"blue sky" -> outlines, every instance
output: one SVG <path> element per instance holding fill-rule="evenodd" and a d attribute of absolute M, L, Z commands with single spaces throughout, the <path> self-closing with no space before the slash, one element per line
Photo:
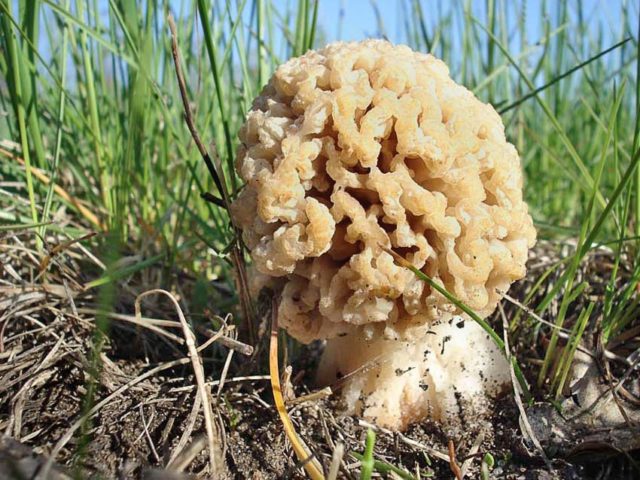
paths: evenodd
<path fill-rule="evenodd" d="M 400 24 L 402 3 L 406 5 L 412 2 L 405 0 L 379 0 L 375 2 L 368 0 L 320 0 L 319 9 L 319 21 L 331 40 L 336 40 L 341 32 L 341 40 L 358 40 L 376 35 L 377 29 L 377 22 L 373 6 L 375 4 L 385 24 L 387 36 L 393 41 L 399 42 L 403 40 L 402 25 Z M 638 6 L 638 1 L 612 0 L 583 0 L 583 5 L 586 15 L 587 23 L 592 27 L 597 27 L 599 22 L 610 31 L 619 31 L 620 20 L 619 15 L 623 3 L 634 5 L 637 12 Z M 527 25 L 531 40 L 541 35 L 539 27 L 540 23 L 541 0 L 511 1 L 504 0 L 509 5 L 519 6 L 524 2 L 529 13 Z M 450 2 L 439 0 L 420 0 L 427 18 L 435 19 L 437 8 L 445 9 Z M 472 9 L 477 16 L 482 18 L 485 4 L 485 0 L 474 0 L 472 4 Z M 548 1 L 547 6 L 550 16 L 554 17 L 555 1 Z M 578 0 L 571 2 L 570 15 L 575 16 Z M 274 6 L 283 7 L 287 4 L 287 0 L 274 0 Z M 343 15 L 342 31 L 339 33 L 338 20 L 340 14 Z"/>

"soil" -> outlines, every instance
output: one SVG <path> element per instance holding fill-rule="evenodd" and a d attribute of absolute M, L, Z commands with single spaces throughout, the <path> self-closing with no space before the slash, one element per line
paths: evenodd
<path fill-rule="evenodd" d="M 98 266 L 76 245 L 52 258 L 42 274 L 42 255 L 35 250 L 32 233 L 5 233 L 0 252 L 0 430 L 0 478 L 70 478 L 194 478 L 210 476 L 206 431 L 194 371 L 185 346 L 164 333 L 183 339 L 175 309 L 167 300 L 156 296 L 143 302 L 144 316 L 175 322 L 170 324 L 153 323 L 155 330 L 135 321 L 135 296 L 158 285 L 134 276 L 120 281 L 114 295 L 117 313 L 124 317 L 108 319 L 109 337 L 104 337 L 96 326 L 105 325 L 105 317 L 95 313 L 101 297 L 83 286 L 100 272 Z M 450 463 L 439 458 L 448 455 L 450 443 L 456 451 L 456 463 L 465 469 L 466 478 L 480 478 L 481 460 L 489 453 L 496 460 L 490 478 L 527 479 L 638 478 L 639 448 L 615 452 L 603 444 L 589 455 L 573 458 L 567 450 L 556 449 L 554 458 L 545 460 L 529 436 L 523 435 L 521 414 L 511 393 L 496 402 L 491 418 L 468 422 L 456 429 L 425 422 L 401 434 L 377 430 L 375 458 L 405 471 L 386 475 L 390 478 L 454 478 Z M 202 353 L 206 380 L 212 381 L 212 407 L 220 460 L 214 478 L 288 479 L 306 478 L 287 439 L 273 403 L 263 353 L 253 363 L 237 352 L 231 357 L 223 388 L 217 387 L 230 350 L 216 342 Z M 344 446 L 339 478 L 359 479 L 360 463 L 352 453 L 362 453 L 368 425 L 354 417 L 342 415 L 332 397 L 296 404 L 289 411 L 296 430 L 327 471 L 338 443 Z M 322 346 L 300 347 L 287 343 L 293 363 L 294 393 L 299 396 L 309 393 L 309 377 Z M 524 366 L 533 385 L 543 338 L 532 344 L 533 332 L 520 330 L 513 348 Z M 532 257 L 529 277 L 509 291 L 512 297 L 522 300 L 539 275 L 536 265 L 545 265 L 564 253 L 553 245 L 541 245 Z M 197 283 L 184 275 L 178 291 L 172 291 L 188 313 L 190 295 Z M 583 274 L 593 278 L 606 262 L 596 255 L 584 268 Z M 508 318 L 519 308 L 505 301 Z M 197 344 L 203 344 L 208 338 L 197 329 Z M 536 392 L 538 403 L 546 401 L 545 391 Z M 551 453 L 553 440 L 546 439 L 543 446 Z M 616 367 L 614 373 L 619 379 L 625 372 Z M 596 281 L 589 295 L 599 294 Z M 215 305 L 207 305 L 203 311 L 215 312 Z M 527 323 L 532 331 L 540 325 Z"/>

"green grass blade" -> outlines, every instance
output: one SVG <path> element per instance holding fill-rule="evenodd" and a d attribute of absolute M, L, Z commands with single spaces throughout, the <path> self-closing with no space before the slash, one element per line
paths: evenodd
<path fill-rule="evenodd" d="M 481 326 L 504 355 L 508 358 L 504 342 L 500 336 L 495 332 L 487 322 L 476 314 L 473 310 L 444 288 L 437 283 L 431 278 L 400 256 L 391 250 L 387 251 L 395 258 L 398 263 L 412 271 L 419 279 L 424 281 L 432 288 L 437 291 L 442 295 L 450 302 L 474 320 L 477 324 Z M 512 359 L 513 366 L 516 377 L 527 402 L 529 402 L 532 398 L 530 391 L 525 378 L 516 360 Z"/>
<path fill-rule="evenodd" d="M 38 223 L 38 216 L 36 206 L 36 202 L 31 169 L 31 160 L 26 122 L 26 111 L 22 89 L 22 82 L 20 68 L 18 67 L 19 57 L 18 48 L 13 30 L 6 16 L 2 15 L 0 19 L 2 23 L 3 33 L 5 38 L 6 48 L 9 54 L 9 69 L 12 75 L 12 103 L 17 116 L 18 129 L 20 137 L 20 142 L 22 149 L 22 155 L 25 162 L 25 174 L 30 205 L 31 217 L 34 223 Z M 2 0 L 2 4 L 9 17 L 13 17 L 12 12 L 12 0 Z"/>
<path fill-rule="evenodd" d="M 376 437 L 375 433 L 372 429 L 368 429 L 366 434 L 365 447 L 364 453 L 361 459 L 361 469 L 360 480 L 370 480 L 372 476 L 374 469 L 374 463 L 373 452 L 375 444 Z"/>
<path fill-rule="evenodd" d="M 50 181 L 46 196 L 42 214 L 42 221 L 44 225 L 40 232 L 41 237 L 46 237 L 46 227 L 50 212 L 53 200 L 54 188 L 58 171 L 61 152 L 66 99 L 65 88 L 66 81 L 67 63 L 68 33 L 66 24 L 62 33 L 62 46 L 60 62 L 61 68 L 60 78 L 62 86 L 59 92 L 56 139 L 53 160 L 51 167 Z M 70 0 L 66 0 L 65 5 L 65 9 L 69 8 Z"/>
<path fill-rule="evenodd" d="M 550 81 L 523 96 L 514 102 L 502 108 L 497 112 L 501 115 L 515 108 L 531 98 L 536 96 L 543 91 L 557 83 L 561 80 L 584 68 L 585 67 L 611 52 L 621 47 L 632 39 L 629 37 L 604 50 L 557 76 Z"/>

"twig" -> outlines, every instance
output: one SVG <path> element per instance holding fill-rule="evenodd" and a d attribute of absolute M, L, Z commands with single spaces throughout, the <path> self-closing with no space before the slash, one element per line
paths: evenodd
<path fill-rule="evenodd" d="M 184 110 L 184 117 L 192 137 L 222 198 L 225 210 L 230 211 L 231 198 L 227 189 L 224 175 L 219 175 L 208 151 L 202 142 L 195 126 L 187 95 L 186 84 L 182 70 L 178 42 L 177 30 L 173 17 L 170 13 L 167 19 L 171 33 L 172 54 L 181 97 Z M 240 238 L 240 233 L 232 215 L 230 215 L 231 224 L 234 231 L 231 247 L 231 256 L 237 275 L 236 279 L 247 332 L 251 344 L 256 344 L 255 332 L 252 320 L 254 316 L 252 303 L 248 293 L 248 285 L 242 252 L 237 239 Z"/>
<path fill-rule="evenodd" d="M 181 472 L 193 461 L 200 451 L 205 447 L 207 442 L 207 438 L 203 435 L 199 436 L 190 444 L 183 450 L 180 452 L 180 456 L 177 457 L 171 466 L 172 471 Z"/>
<path fill-rule="evenodd" d="M 111 319 L 134 324 L 140 326 L 165 337 L 179 344 L 184 344 L 184 340 L 181 338 L 159 327 L 161 326 L 179 327 L 181 323 L 168 320 L 162 320 L 144 317 L 140 315 L 133 316 L 111 312 L 107 312 L 106 316 Z M 99 313 L 96 309 L 82 308 L 78 308 L 78 312 L 92 315 L 96 315 Z"/>
<path fill-rule="evenodd" d="M 516 299 L 510 296 L 504 292 L 496 288 L 497 293 L 503 296 L 503 298 L 516 306 L 526 313 L 529 316 L 541 323 L 566 334 L 570 334 L 572 332 L 570 330 L 559 326 L 542 318 L 531 309 L 526 306 L 520 302 Z M 564 338 L 569 338 L 565 336 Z"/>
<path fill-rule="evenodd" d="M 223 334 L 232 331 L 233 326 L 223 326 L 217 333 L 211 330 L 201 326 L 196 329 L 201 333 L 209 337 L 211 337 L 199 347 L 199 351 L 203 349 L 214 341 L 216 341 L 226 347 L 246 356 L 251 356 L 255 350 L 252 346 L 239 341 Z"/>
<path fill-rule="evenodd" d="M 34 282 L 39 278 L 41 274 L 45 271 L 53 258 L 65 250 L 69 248 L 73 245 L 89 239 L 95 236 L 97 232 L 90 232 L 78 238 L 72 239 L 59 243 L 52 248 L 49 252 L 42 260 L 39 267 L 40 271 L 38 275 L 34 280 Z"/>
<path fill-rule="evenodd" d="M 308 394 L 293 398 L 287 402 L 290 405 L 295 405 L 311 401 L 313 401 L 329 397 L 333 394 L 331 387 L 326 387 L 319 390 L 312 392 Z"/>
<path fill-rule="evenodd" d="M 140 301 L 147 296 L 155 294 L 161 294 L 167 296 L 173 303 L 183 328 L 183 332 L 196 379 L 198 386 L 198 391 L 202 401 L 203 411 L 208 440 L 210 469 L 210 475 L 215 477 L 218 472 L 218 461 L 216 454 L 216 442 L 217 434 L 214 430 L 213 421 L 213 414 L 210 399 L 210 393 L 205 381 L 203 366 L 195 344 L 195 337 L 189 326 L 178 302 L 170 292 L 162 289 L 154 289 L 143 293 L 136 298 L 135 305 L 136 317 L 140 314 Z"/>
<path fill-rule="evenodd" d="M 214 204 L 219 207 L 222 208 L 226 208 L 226 206 L 223 200 L 216 196 L 208 192 L 204 192 L 199 195 L 202 199 Z"/>
<path fill-rule="evenodd" d="M 239 383 L 247 381 L 265 381 L 270 380 L 270 375 L 252 375 L 250 376 L 245 376 L 226 379 L 225 383 Z M 190 385 L 186 385 L 188 386 L 177 387 L 167 390 L 171 393 L 187 392 L 191 391 L 197 387 Z M 214 380 L 206 383 L 206 385 L 213 387 L 218 386 L 220 382 L 219 380 Z"/>
<path fill-rule="evenodd" d="M 224 189 L 219 176 L 212 162 L 208 152 L 201 140 L 194 123 L 192 114 L 188 99 L 186 88 L 186 84 L 182 70 L 180 55 L 178 48 L 178 40 L 177 29 L 173 17 L 170 13 L 167 18 L 171 34 L 172 54 L 181 97 L 184 110 L 184 117 L 191 135 L 220 193 L 224 196 Z"/>

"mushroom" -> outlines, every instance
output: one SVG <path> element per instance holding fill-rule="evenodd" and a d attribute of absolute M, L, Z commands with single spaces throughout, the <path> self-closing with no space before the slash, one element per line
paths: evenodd
<path fill-rule="evenodd" d="M 400 255 L 484 318 L 492 312 L 512 282 L 524 276 L 528 249 L 534 245 L 536 234 L 522 194 L 522 173 L 517 149 L 506 141 L 502 122 L 496 111 L 450 78 L 447 66 L 435 57 L 378 39 L 351 43 L 336 42 L 288 61 L 279 67 L 254 104 L 239 135 L 237 170 L 246 183 L 231 209 L 253 259 L 253 289 L 268 287 L 282 295 L 277 312 L 279 325 L 300 341 L 327 340 L 317 376 L 321 384 L 340 383 L 345 408 L 385 428 L 400 429 L 426 418 L 447 422 L 459 419 L 460 409 L 480 415 L 509 378 L 507 363 L 484 331 L 446 298 L 396 261 L 389 250 Z"/>

